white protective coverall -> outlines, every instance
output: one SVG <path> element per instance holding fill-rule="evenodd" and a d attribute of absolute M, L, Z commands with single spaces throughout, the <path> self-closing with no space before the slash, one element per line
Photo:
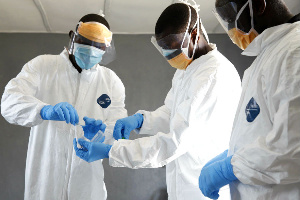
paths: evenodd
<path fill-rule="evenodd" d="M 166 165 L 167 189 L 170 200 L 178 200 L 206 199 L 202 194 L 198 186 L 198 179 L 201 169 L 206 162 L 223 150 L 228 148 L 229 140 L 233 121 L 241 91 L 241 82 L 238 74 L 235 68 L 222 54 L 218 52 L 216 46 L 210 45 L 215 49 L 195 60 L 187 67 L 186 71 L 182 70 L 177 70 L 173 78 L 172 86 L 165 100 L 165 105 L 152 112 L 142 111 L 137 112 L 144 114 L 144 121 L 142 127 L 137 131 L 141 134 L 148 134 L 153 136 L 141 138 L 134 140 L 121 140 L 115 141 L 109 154 L 109 162 L 111 166 L 116 167 L 143 168 L 156 168 Z M 226 192 L 229 197 L 229 187 Z"/>
<path fill-rule="evenodd" d="M 234 125 L 230 143 L 229 155 L 233 155 L 232 162 L 234 174 L 241 181 L 234 181 L 230 186 L 232 199 L 237 200 L 293 200 L 300 199 L 300 84 L 300 21 L 292 24 L 284 24 L 267 29 L 254 40 L 242 54 L 249 56 L 258 56 L 253 63 L 245 72 L 242 85 L 243 90 Z M 246 118 L 253 115 L 249 123 Z M 255 101 L 255 104 L 251 101 L 252 97 Z"/>
<path fill-rule="evenodd" d="M 114 125 L 116 120 L 127 116 L 127 112 L 124 108 L 125 93 L 125 89 L 121 81 L 115 73 L 109 69 L 98 65 L 89 70 L 84 70 L 80 73 L 75 69 L 69 59 L 67 51 L 65 50 L 59 55 L 43 55 L 35 58 L 26 64 L 16 78 L 12 79 L 6 86 L 2 99 L 1 110 L 2 114 L 8 122 L 24 126 L 31 127 L 27 156 L 25 178 L 25 199 L 31 200 L 68 199 L 74 200 L 91 199 L 104 200 L 107 196 L 104 181 L 104 172 L 101 160 L 89 164 L 75 155 L 73 147 L 73 140 L 75 136 L 75 129 L 73 125 L 58 121 L 43 120 L 40 116 L 40 111 L 44 105 L 54 105 L 60 102 L 67 102 L 73 105 L 77 111 L 80 119 L 79 123 L 84 125 L 83 117 L 86 116 L 103 120 L 107 127 L 105 132 L 107 144 L 113 140 L 112 134 Z M 103 94 L 107 94 L 111 100 L 111 104 L 108 108 L 104 109 L 97 103 L 97 99 Z"/>

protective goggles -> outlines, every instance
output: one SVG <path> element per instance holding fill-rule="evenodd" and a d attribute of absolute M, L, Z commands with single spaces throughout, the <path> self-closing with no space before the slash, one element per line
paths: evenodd
<path fill-rule="evenodd" d="M 90 22 L 84 23 L 80 22 L 77 27 L 77 31 L 73 34 L 69 44 L 69 53 L 74 55 L 74 43 L 76 43 L 90 46 L 101 50 L 105 52 L 99 64 L 101 65 L 105 65 L 111 62 L 115 59 L 116 55 L 113 39 L 112 41 L 112 34 L 107 28 L 107 27 L 102 24 L 95 22 Z"/>
<path fill-rule="evenodd" d="M 190 40 L 190 36 L 189 35 L 185 35 L 185 33 L 182 33 L 178 34 L 171 34 L 157 41 L 155 37 L 153 36 L 151 37 L 151 41 L 152 43 L 163 56 L 168 60 L 169 60 L 177 56 L 181 53 L 183 53 L 188 57 L 186 58 L 191 58 L 192 56 L 193 55 L 190 56 L 189 57 L 187 48 L 188 50 Z"/>
<path fill-rule="evenodd" d="M 234 2 L 228 2 L 228 3 L 221 7 L 216 7 L 213 11 L 214 14 L 226 32 L 228 33 L 228 31 L 234 28 L 238 29 L 240 31 L 245 34 L 248 34 L 254 26 L 253 23 L 253 17 L 252 2 L 253 1 L 249 0 L 246 4 L 241 7 L 240 7 Z"/>
<path fill-rule="evenodd" d="M 74 32 L 74 37 L 73 39 L 74 43 L 82 44 L 91 46 L 95 47 L 104 51 L 106 50 L 107 46 L 105 43 L 99 43 L 88 39 L 84 37 L 76 32 L 75 34 Z"/>

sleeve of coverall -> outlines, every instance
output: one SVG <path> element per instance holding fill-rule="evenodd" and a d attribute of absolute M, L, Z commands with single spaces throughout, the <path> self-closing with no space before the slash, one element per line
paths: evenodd
<path fill-rule="evenodd" d="M 40 115 L 40 111 L 46 104 L 42 102 L 35 97 L 37 91 L 40 84 L 40 73 L 38 69 L 44 60 L 39 56 L 25 64 L 22 69 L 20 73 L 7 84 L 1 100 L 1 113 L 4 118 L 10 123 L 23 126 L 31 127 L 40 124 L 43 120 Z"/>
<path fill-rule="evenodd" d="M 299 135 L 300 126 L 300 47 L 298 50 L 293 52 L 283 63 L 278 84 L 274 90 L 273 95 L 270 96 L 272 105 L 268 105 L 272 109 L 274 109 L 275 113 L 273 120 L 273 129 L 268 133 L 266 137 L 260 137 L 253 143 L 246 146 L 238 151 L 234 154 L 231 162 L 233 166 L 234 175 L 244 184 L 256 185 L 277 184 L 288 184 L 300 182 L 300 133 Z"/>
<path fill-rule="evenodd" d="M 197 87 L 201 89 L 191 95 L 190 98 L 186 98 L 177 108 L 170 125 L 170 132 L 166 133 L 160 132 L 153 136 L 145 137 L 134 140 L 119 140 L 114 143 L 109 153 L 109 164 L 114 167 L 126 167 L 135 169 L 138 168 L 155 168 L 163 166 L 187 152 L 188 148 L 198 139 L 196 135 L 199 135 L 199 130 L 194 128 L 199 126 L 199 123 L 205 127 L 205 120 L 209 115 L 211 106 L 207 105 L 212 103 L 210 96 L 209 96 L 212 84 L 209 80 L 201 80 L 205 83 L 197 82 Z M 198 114 L 202 112 L 202 116 Z M 157 124 L 153 124 L 154 127 Z"/>
<path fill-rule="evenodd" d="M 113 133 L 115 122 L 119 119 L 126 117 L 127 117 L 127 111 L 125 108 L 125 88 L 122 82 L 118 76 L 113 72 L 111 70 L 111 75 L 113 82 L 112 95 L 110 108 L 108 114 L 107 112 L 107 117 L 104 121 L 104 122 L 107 126 L 106 130 L 105 131 L 105 139 L 104 143 L 108 144 L 112 144 L 115 141 L 113 137 Z"/>
<path fill-rule="evenodd" d="M 154 111 L 152 112 L 141 110 L 137 112 L 143 114 L 144 119 L 142 127 L 138 129 L 135 129 L 135 132 L 139 134 L 143 134 L 154 135 L 158 133 L 158 132 L 162 132 L 166 133 L 170 132 L 170 112 L 172 105 L 173 89 L 171 88 L 167 95 L 165 99 L 165 104 Z"/>

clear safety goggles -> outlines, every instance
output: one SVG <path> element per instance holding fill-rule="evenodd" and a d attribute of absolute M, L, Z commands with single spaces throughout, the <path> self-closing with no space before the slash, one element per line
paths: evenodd
<path fill-rule="evenodd" d="M 190 40 L 190 35 L 188 35 L 184 33 L 179 33 L 181 34 L 171 34 L 158 40 L 153 36 L 151 37 L 151 41 L 152 43 L 163 56 L 168 60 L 169 60 L 177 56 L 181 53 L 183 53 L 189 58 L 193 57 L 191 56 L 193 55 L 188 55 L 188 51 Z"/>
<path fill-rule="evenodd" d="M 228 33 L 228 31 L 234 28 L 235 28 L 244 33 L 247 34 L 251 31 L 252 27 L 254 27 L 253 22 L 253 15 L 252 2 L 253 1 L 249 0 L 241 7 L 240 7 L 234 2 L 229 2 L 223 6 L 213 9 L 213 13 L 216 17 L 226 32 Z"/>
<path fill-rule="evenodd" d="M 101 43 L 95 42 L 84 37 L 77 33 L 74 33 L 73 42 L 76 43 L 87 45 L 95 47 L 104 51 L 106 50 L 107 46 L 105 43 Z M 109 49 L 109 46 L 108 47 Z"/>
<path fill-rule="evenodd" d="M 104 55 L 103 55 L 102 59 L 99 64 L 102 65 L 106 65 L 113 61 L 116 57 L 116 53 L 113 40 L 112 39 L 109 45 L 109 47 L 107 44 L 103 43 L 99 43 L 88 39 L 75 32 L 72 36 L 72 37 L 70 41 L 68 51 L 69 49 L 69 53 L 74 55 L 74 43 L 76 43 L 86 45 L 93 47 L 94 47 L 103 51 L 105 51 Z"/>

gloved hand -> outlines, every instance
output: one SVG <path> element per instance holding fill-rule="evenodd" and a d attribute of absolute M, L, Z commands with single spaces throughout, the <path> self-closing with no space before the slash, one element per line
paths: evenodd
<path fill-rule="evenodd" d="M 144 119 L 142 114 L 138 113 L 131 116 L 121 119 L 117 120 L 115 124 L 114 129 L 113 136 L 116 140 L 121 139 L 124 137 L 125 139 L 129 139 L 130 132 L 133 130 L 142 126 L 143 122 Z"/>
<path fill-rule="evenodd" d="M 206 167 L 202 168 L 201 173 L 199 177 L 199 187 L 203 194 L 203 195 L 212 199 L 216 199 L 220 198 L 218 193 L 220 188 L 224 186 L 237 179 L 233 172 L 233 169 L 231 163 L 232 156 L 223 159 L 215 162 L 211 164 Z"/>
<path fill-rule="evenodd" d="M 83 127 L 84 135 L 87 139 L 91 140 L 100 129 L 104 134 L 106 127 L 106 125 L 100 120 L 96 120 L 92 118 L 86 117 L 86 115 L 83 119 L 85 122 L 85 126 L 81 126 Z"/>
<path fill-rule="evenodd" d="M 102 142 L 88 142 L 81 138 L 78 139 L 78 143 L 80 144 L 82 148 L 78 148 L 77 145 L 76 139 L 74 137 L 73 144 L 74 148 L 77 156 L 86 161 L 90 163 L 91 162 L 102 159 L 107 158 L 109 158 L 108 154 L 112 146 L 107 144 L 101 143 L 104 141 L 104 137 Z"/>
<path fill-rule="evenodd" d="M 79 118 L 76 110 L 72 105 L 66 102 L 62 102 L 55 105 L 56 106 L 48 105 L 43 107 L 40 112 L 42 119 L 46 120 L 65 121 L 67 122 L 65 123 L 70 123 L 74 125 L 78 123 L 79 122 Z"/>
<path fill-rule="evenodd" d="M 228 151 L 228 149 L 226 150 L 222 153 L 212 159 L 205 164 L 203 168 L 208 166 L 215 162 L 223 159 L 227 157 Z"/>

